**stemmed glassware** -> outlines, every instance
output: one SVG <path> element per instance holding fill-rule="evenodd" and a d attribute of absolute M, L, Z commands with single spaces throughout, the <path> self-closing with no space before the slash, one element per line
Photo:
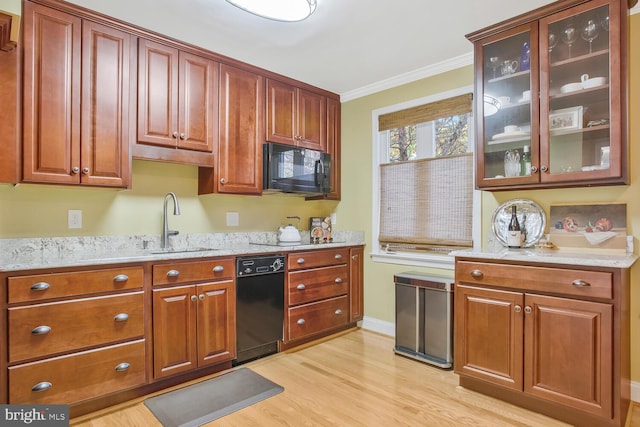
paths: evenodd
<path fill-rule="evenodd" d="M 494 56 L 489 58 L 490 67 L 492 68 L 493 72 L 493 77 L 495 80 L 496 76 L 496 70 L 500 64 L 500 58 L 496 56 Z"/>
<path fill-rule="evenodd" d="M 562 42 L 568 46 L 568 57 L 571 57 L 571 47 L 573 43 L 577 40 L 578 35 L 575 27 L 572 23 L 568 23 L 562 31 L 561 34 L 561 38 Z"/>
<path fill-rule="evenodd" d="M 548 35 L 548 51 L 550 56 L 551 54 L 551 53 L 554 47 L 557 45 L 558 41 L 558 36 L 554 33 L 550 31 Z"/>
<path fill-rule="evenodd" d="M 599 33 L 598 23 L 593 19 L 589 19 L 584 25 L 582 31 L 581 36 L 584 40 L 589 42 L 589 53 L 592 53 L 592 43 L 597 37 Z"/>
<path fill-rule="evenodd" d="M 601 19 L 600 24 L 602 28 L 606 31 L 609 31 L 609 23 L 610 19 L 608 14 Z"/>

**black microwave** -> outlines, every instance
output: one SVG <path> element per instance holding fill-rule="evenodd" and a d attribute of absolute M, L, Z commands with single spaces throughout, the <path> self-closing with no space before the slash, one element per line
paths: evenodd
<path fill-rule="evenodd" d="M 329 154 L 315 150 L 269 142 L 263 145 L 263 193 L 282 192 L 309 195 L 319 195 L 331 192 L 330 182 L 331 158 Z"/>

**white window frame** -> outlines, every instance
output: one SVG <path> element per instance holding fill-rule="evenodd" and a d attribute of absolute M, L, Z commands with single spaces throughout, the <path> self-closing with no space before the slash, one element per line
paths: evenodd
<path fill-rule="evenodd" d="M 372 223 L 372 250 L 370 254 L 372 261 L 377 262 L 454 270 L 454 257 L 447 254 L 412 252 L 403 252 L 399 250 L 388 252 L 381 248 L 379 242 L 380 220 L 380 163 L 388 163 L 389 155 L 388 138 L 382 137 L 378 128 L 379 116 L 401 110 L 414 107 L 473 92 L 473 86 L 467 86 L 405 102 L 377 109 L 372 112 Z M 481 247 L 481 192 L 473 189 L 473 202 L 472 235 L 474 249 Z M 472 111 L 472 118 L 469 122 L 469 152 L 474 152 L 474 116 Z M 473 175 L 475 178 L 475 160 Z"/>

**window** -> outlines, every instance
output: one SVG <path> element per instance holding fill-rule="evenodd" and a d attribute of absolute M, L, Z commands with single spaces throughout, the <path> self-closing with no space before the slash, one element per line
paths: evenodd
<path fill-rule="evenodd" d="M 471 88 L 457 90 L 374 111 L 374 141 L 378 155 L 374 157 L 374 207 L 373 234 L 376 247 L 373 252 L 374 260 L 407 264 L 443 267 L 453 267 L 453 259 L 447 255 L 451 250 L 472 247 L 479 228 L 472 218 L 480 218 L 479 212 L 474 215 L 474 207 L 479 205 L 479 197 L 473 189 L 472 99 Z"/>

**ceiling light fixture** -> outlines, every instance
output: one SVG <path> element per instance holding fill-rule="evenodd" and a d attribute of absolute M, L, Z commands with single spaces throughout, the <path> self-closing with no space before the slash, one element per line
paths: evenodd
<path fill-rule="evenodd" d="M 234 6 L 261 17 L 279 21 L 293 22 L 303 20 L 310 16 L 315 11 L 317 0 L 225 0 Z"/>

